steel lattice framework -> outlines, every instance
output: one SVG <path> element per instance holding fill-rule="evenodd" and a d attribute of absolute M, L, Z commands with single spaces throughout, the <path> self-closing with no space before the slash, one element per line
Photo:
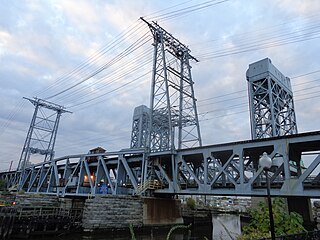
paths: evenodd
<path fill-rule="evenodd" d="M 291 88 L 290 78 L 286 77 L 272 64 L 270 59 L 267 58 L 249 65 L 249 68 L 247 72 L 247 76 L 249 91 L 249 97 L 251 117 L 251 129 L 252 139 L 258 139 L 279 136 L 295 134 L 297 133 L 297 126 L 294 108 L 293 95 Z"/>
<path fill-rule="evenodd" d="M 59 121 L 62 113 L 67 112 L 62 106 L 40 99 L 36 98 L 32 99 L 28 98 L 24 98 L 31 102 L 35 107 L 35 109 L 26 138 L 18 164 L 17 171 L 23 172 L 27 165 L 34 163 L 31 157 L 36 155 L 41 156 L 37 158 L 36 162 L 49 162 L 53 160 L 54 154 L 54 149 L 56 137 L 58 129 Z M 23 178 L 23 175 L 20 176 L 20 182 Z"/>
<path fill-rule="evenodd" d="M 165 194 L 178 194 L 248 196 L 266 196 L 266 177 L 259 165 L 259 159 L 265 151 L 273 161 L 278 163 L 277 167 L 274 167 L 268 172 L 271 184 L 271 196 L 298 196 L 320 198 L 320 174 L 317 170 L 320 164 L 320 131 L 293 135 L 237 142 L 177 150 L 175 155 L 165 152 L 146 153 L 145 149 L 126 149 L 116 152 L 107 152 L 92 154 L 71 155 L 55 159 L 49 162 L 40 163 L 25 168 L 23 172 L 8 172 L 0 173 L 0 179 L 4 179 L 9 186 L 17 184 L 14 177 L 16 174 L 24 176 L 20 184 L 22 190 L 31 193 L 37 193 L 52 194 L 62 196 L 94 196 L 110 194 L 119 194 L 138 195 L 150 193 Z M 153 164 L 152 174 L 154 178 L 146 181 L 143 172 L 147 162 L 147 157 Z M 311 164 L 305 168 L 299 164 L 303 155 L 309 155 Z"/>
<path fill-rule="evenodd" d="M 141 18 L 145 22 L 147 23 L 154 37 L 154 50 L 153 67 L 151 97 L 150 106 L 151 112 L 149 128 L 149 146 L 151 152 L 163 151 L 201 146 L 201 138 L 195 98 L 191 73 L 190 60 L 198 61 L 190 54 L 190 50 L 183 44 L 155 22 L 150 23 Z M 175 136 L 175 131 L 178 131 L 178 136 Z"/>

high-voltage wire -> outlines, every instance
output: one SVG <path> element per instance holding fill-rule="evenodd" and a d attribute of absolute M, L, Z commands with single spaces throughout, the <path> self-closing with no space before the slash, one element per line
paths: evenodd
<path fill-rule="evenodd" d="M 199 121 L 202 122 L 220 118 L 223 117 L 239 114 L 247 112 L 249 112 L 249 109 L 244 110 L 235 112 L 230 112 L 223 114 L 214 116 L 214 117 L 200 119 Z M 295 102 L 299 102 L 304 100 L 316 98 L 320 97 L 320 95 L 316 95 L 318 96 L 307 97 L 307 98 L 296 99 Z M 203 115 L 209 113 L 209 112 L 222 111 L 222 109 L 218 109 L 210 111 L 204 113 L 200 113 L 199 115 Z M 88 139 L 88 142 L 96 140 L 102 139 L 103 137 L 99 138 L 92 138 Z M 236 105 L 232 105 L 234 106 L 227 106 L 227 109 L 225 110 L 228 110 L 232 108 L 237 108 Z M 295 96 L 298 96 L 309 95 L 310 93 L 299 94 Z M 70 146 L 70 147 L 74 145 L 75 146 L 79 145 L 81 143 L 74 143 L 76 144 L 67 145 Z M 247 103 L 242 104 L 244 105 L 246 105 L 247 108 L 248 106 L 248 104 Z M 112 140 L 106 140 L 102 142 L 107 142 Z M 121 139 L 125 137 L 123 136 L 118 138 Z M 312 92 L 318 94 L 318 91 Z M 237 105 L 243 105 L 241 104 L 239 104 Z M 126 131 L 127 133 L 130 131 Z M 114 137 L 113 140 L 115 140 Z M 319 78 L 318 80 L 320 80 Z M 117 136 L 119 136 L 118 134 Z M 81 140 L 80 142 L 82 142 Z"/>
<path fill-rule="evenodd" d="M 91 102 L 95 100 L 103 97 L 108 94 L 112 93 L 120 89 L 125 87 L 125 86 L 129 85 L 134 82 L 145 76 L 151 72 L 150 70 L 149 72 L 145 73 L 144 74 L 139 76 L 128 82 L 125 82 L 127 83 L 121 85 L 114 89 L 100 95 L 94 97 L 85 101 L 69 106 L 68 108 L 73 108 L 77 106 L 78 106 Z"/>
<path fill-rule="evenodd" d="M 203 119 L 199 119 L 199 122 L 208 121 L 210 120 L 219 118 L 227 116 L 232 115 L 248 112 L 251 110 L 248 109 L 246 110 L 245 110 L 237 112 L 233 112 L 220 115 L 208 118 Z M 305 98 L 297 99 L 293 102 L 300 102 L 306 100 L 317 98 L 319 98 L 320 96 L 320 95 L 318 95 L 316 96 L 309 97 Z"/>
<path fill-rule="evenodd" d="M 97 93 L 102 93 L 104 89 L 110 88 L 109 87 L 113 84 L 114 84 L 125 77 L 131 76 L 135 74 L 136 72 L 138 75 L 140 70 L 145 66 L 152 61 L 146 56 L 150 53 L 148 52 L 144 52 L 141 54 L 139 54 L 139 56 L 133 59 L 130 59 L 130 63 L 128 64 L 122 64 L 125 66 L 116 67 L 105 75 L 95 79 L 93 83 L 89 85 L 83 86 L 80 88 L 70 93 L 69 94 L 59 98 L 59 102 L 60 101 L 72 98 L 78 95 L 78 97 L 76 97 L 77 102 L 78 101 L 87 97 L 88 96 L 92 97 L 92 93 L 91 91 L 89 92 L 83 93 L 84 90 L 95 87 L 99 92 Z M 139 64 L 136 64 L 135 61 L 139 61 Z M 96 84 L 101 83 L 100 86 Z M 109 80 L 107 81 L 104 80 Z M 104 82 L 101 81 L 106 81 Z"/>
<path fill-rule="evenodd" d="M 101 72 L 111 65 L 110 64 L 109 62 L 106 64 L 105 64 L 96 70 L 88 76 L 83 79 L 75 84 L 57 93 L 46 98 L 46 100 L 53 98 L 66 92 L 72 89 L 88 80 Z M 131 49 L 143 39 L 147 34 L 146 32 L 145 34 L 135 41 L 134 44 L 133 44 L 128 47 L 120 54 L 115 57 L 116 60 L 123 58 L 125 56 L 127 56 L 127 54 L 131 53 Z"/>
<path fill-rule="evenodd" d="M 2 135 L 4 131 L 16 117 L 17 115 L 17 113 L 21 112 L 24 108 L 26 104 L 26 102 L 24 101 L 19 101 L 17 105 L 15 107 L 10 113 L 8 116 L 8 117 L 4 122 L 0 124 L 0 136 Z"/>
<path fill-rule="evenodd" d="M 262 48 L 266 48 L 273 47 L 296 42 L 309 40 L 313 39 L 318 38 L 319 30 L 320 26 L 319 23 L 319 19 L 302 27 L 293 31 L 292 29 L 278 29 L 267 32 L 259 36 L 250 37 L 246 37 L 245 42 L 241 39 L 233 39 L 231 34 L 228 39 L 232 39 L 233 43 L 236 47 L 221 49 L 222 50 L 213 51 L 207 48 L 209 50 L 203 49 L 200 51 L 195 48 L 193 52 L 201 59 L 209 59 L 217 57 L 221 57 L 244 52 L 262 49 Z M 207 42 L 211 42 L 206 40 L 206 42 L 202 42 L 201 47 Z M 246 34 L 250 36 L 250 33 Z M 311 36 L 315 34 L 317 36 Z"/>
<path fill-rule="evenodd" d="M 312 40 L 320 38 L 320 32 L 320 31 L 315 32 L 319 35 L 317 36 L 307 37 L 310 33 L 306 33 L 305 35 L 293 37 L 286 39 L 265 44 L 257 44 L 243 48 L 238 49 L 226 50 L 225 52 L 215 53 L 217 52 L 205 53 L 203 54 L 198 56 L 201 61 L 205 61 L 208 60 L 227 56 L 254 51 L 260 50 L 263 49 L 276 47 L 284 45 Z"/>
<path fill-rule="evenodd" d="M 145 19 L 149 18 L 147 19 L 153 18 L 153 19 L 156 17 L 153 17 L 158 15 L 155 15 L 163 12 L 167 12 L 166 11 L 177 7 L 180 6 L 188 4 L 190 2 L 195 1 L 193 0 L 189 0 L 175 5 L 170 6 L 166 8 L 159 10 L 156 11 L 147 15 L 143 16 L 144 20 Z"/>
<path fill-rule="evenodd" d="M 243 89 L 243 90 L 234 91 L 234 92 L 227 93 L 212 97 L 201 99 L 196 102 L 202 102 L 207 101 L 213 99 L 219 98 L 223 98 L 223 97 L 239 93 L 243 92 L 247 92 L 247 89 Z M 320 70 L 316 70 L 314 71 L 308 72 L 303 74 L 291 77 L 290 78 L 290 79 L 294 79 L 299 78 L 310 75 L 320 72 Z M 293 88 L 295 86 L 307 84 L 312 82 L 319 81 L 319 79 L 315 79 L 315 80 L 308 81 L 301 83 L 292 84 Z"/>
<path fill-rule="evenodd" d="M 129 34 L 137 25 L 134 26 L 124 33 L 119 34 L 119 37 L 110 44 L 104 47 L 86 61 L 73 70 L 69 73 L 60 77 L 54 84 L 50 86 L 46 89 L 42 91 L 42 93 L 51 89 L 63 83 L 66 78 L 73 78 L 75 74 L 79 74 L 79 72 L 92 63 L 99 57 L 103 56 L 106 52 L 113 48 L 115 43 L 118 44 L 125 39 L 125 36 Z M 162 20 L 176 17 L 192 12 L 200 10 L 206 8 L 228 1 L 228 0 L 223 1 L 211 0 L 202 3 L 198 3 L 193 5 L 176 10 L 168 12 L 158 15 L 152 17 L 157 20 Z M 50 99 L 67 91 L 75 87 L 81 83 L 87 80 L 83 80 L 61 91 L 46 98 L 46 99 Z M 157 13 L 164 12 L 173 8 L 186 4 L 191 1 L 186 2 L 169 7 L 147 16 L 148 18 Z M 123 40 L 119 41 L 119 38 Z"/>
<path fill-rule="evenodd" d="M 229 106 L 225 106 L 222 108 L 211 110 L 206 111 L 204 112 L 200 112 L 198 115 L 203 117 L 209 113 L 211 113 L 226 110 L 226 111 L 230 109 L 240 108 L 244 106 L 249 107 L 248 101 L 243 103 L 241 103 Z M 313 92 L 309 92 L 305 93 L 295 94 L 294 97 L 298 97 L 313 94 L 319 94 L 319 91 L 315 91 Z M 312 98 L 316 98 L 320 97 L 320 95 L 315 95 L 317 96 L 314 96 L 306 98 L 299 98 L 294 100 L 294 102 L 298 102 L 304 100 L 310 99 Z M 295 92 L 299 92 L 320 87 L 320 85 L 316 85 L 316 86 L 305 88 L 299 90 L 293 91 Z M 222 102 L 229 102 L 229 101 L 237 99 L 238 98 L 235 98 L 231 99 L 227 99 Z M 215 102 L 210 104 L 210 105 L 214 105 L 216 103 L 221 103 L 221 101 L 217 102 Z M 244 97 L 240 97 L 238 99 L 242 98 Z M 317 79 L 318 82 L 320 79 Z M 207 105 L 209 105 L 208 103 Z"/>
<path fill-rule="evenodd" d="M 140 24 L 140 22 L 136 22 L 133 26 L 120 33 L 118 36 L 116 36 L 114 40 L 108 44 L 104 46 L 96 52 L 94 53 L 87 59 L 69 72 L 61 75 L 61 76 L 57 78 L 55 82 L 43 90 L 35 93 L 35 95 L 43 94 L 48 91 L 54 88 L 60 87 L 63 83 L 65 83 L 67 79 L 72 79 L 78 76 L 80 76 L 85 72 L 87 68 L 93 64 L 94 64 L 102 58 L 108 53 L 115 49 L 115 48 L 119 46 L 126 40 L 130 39 L 133 34 L 138 31 L 143 27 L 145 27 Z"/>
<path fill-rule="evenodd" d="M 141 30 L 142 26 L 139 26 L 139 22 L 132 27 L 127 30 L 123 33 L 119 34 L 117 38 L 111 43 L 107 45 L 89 58 L 90 59 L 84 62 L 84 63 L 79 65 L 76 69 L 72 70 L 69 74 L 63 75 L 61 79 L 56 81 L 56 83 L 48 87 L 47 90 L 55 88 L 60 86 L 64 83 L 66 79 L 71 79 L 75 77 L 80 75 L 80 73 L 83 73 L 85 68 L 90 66 L 94 62 L 98 59 L 104 56 L 105 53 L 112 50 L 121 43 L 126 40 L 127 37 L 131 36 L 139 30 Z M 162 14 L 154 16 L 159 20 L 168 20 L 168 19 L 181 16 L 185 14 L 207 8 L 217 4 L 225 1 L 205 1 L 207 2 L 195 4 L 191 6 L 172 11 Z M 11 118 L 10 116 L 9 119 L 14 119 L 15 114 L 11 114 Z M 174 7 L 184 5 L 183 4 L 179 4 L 172 6 Z M 43 89 L 42 94 L 46 91 Z M 168 8 L 163 10 L 167 10 L 172 8 Z M 286 23 L 282 24 L 285 25 Z"/>
<path fill-rule="evenodd" d="M 88 94 L 92 94 L 91 92 L 83 95 L 83 91 L 87 89 L 90 89 L 94 87 L 100 91 L 110 86 L 111 85 L 124 77 L 132 74 L 132 75 L 136 72 L 141 70 L 140 68 L 144 66 L 149 62 L 150 62 L 149 56 L 150 52 L 146 51 L 147 52 L 143 52 L 132 59 L 130 59 L 130 63 L 128 64 L 124 64 L 124 67 L 120 66 L 121 67 L 116 67 L 102 76 L 96 77 L 93 82 L 87 85 L 85 85 L 80 88 L 74 90 L 70 93 L 68 95 L 62 96 L 57 99 L 60 101 L 65 101 L 75 96 L 78 101 L 80 96 L 82 98 L 84 97 Z M 137 66 L 136 62 L 140 62 Z M 109 81 L 105 81 L 109 79 L 111 80 Z"/>
<path fill-rule="evenodd" d="M 70 108 L 74 108 L 79 106 L 93 101 L 99 98 L 104 98 L 98 102 L 94 102 L 89 105 L 85 106 L 87 107 L 82 107 L 81 110 L 93 105 L 93 104 L 97 104 L 103 102 L 104 102 L 105 98 L 102 97 L 106 97 L 105 96 L 123 89 L 127 87 L 133 83 L 141 84 L 148 80 L 146 78 L 143 82 L 139 81 L 138 83 L 138 80 L 148 75 L 149 74 L 151 74 L 152 70 L 147 70 L 149 71 L 145 72 L 132 80 L 121 85 L 114 89 L 109 91 L 98 96 L 96 96 L 84 102 L 70 106 L 68 107 Z M 171 64 L 172 62 L 173 61 L 169 61 L 168 64 Z M 136 87 L 137 85 L 133 86 Z M 125 91 L 128 92 L 128 90 Z"/>
<path fill-rule="evenodd" d="M 199 107 L 210 105 L 213 105 L 217 103 L 228 102 L 235 100 L 237 100 L 248 97 L 246 96 L 248 95 L 243 95 L 245 96 L 241 96 L 230 98 L 225 99 L 217 101 L 204 104 L 198 104 L 198 108 Z M 242 91 L 238 91 L 214 97 L 201 100 L 199 100 L 199 102 L 204 101 L 213 100 L 211 99 L 221 98 L 242 92 L 246 92 L 248 90 L 240 90 Z M 320 81 L 320 78 L 313 80 L 295 84 L 291 85 L 294 87 Z M 299 92 L 320 87 L 320 85 L 317 85 L 313 86 L 296 90 L 292 91 L 295 92 Z M 310 74 L 313 73 L 319 72 L 320 71 L 317 71 L 313 72 L 305 74 L 296 77 L 294 78 L 305 76 Z M 202 113 L 199 113 L 199 115 L 208 113 L 206 112 Z M 295 96 L 300 96 L 301 94 L 296 95 L 295 93 Z M 305 93 L 307 94 L 302 94 L 305 95 L 310 93 Z M 313 93 L 319 93 L 317 92 L 319 91 L 315 92 Z"/>
<path fill-rule="evenodd" d="M 212 0 L 201 3 L 198 3 L 191 6 L 185 7 L 181 9 L 171 11 L 171 12 L 166 13 L 154 16 L 152 16 L 152 18 L 158 21 L 172 20 L 173 19 L 179 17 L 184 16 L 193 12 L 194 12 L 208 8 L 222 3 L 230 1 L 231 0 Z M 148 19 L 151 18 L 147 16 Z"/>
<path fill-rule="evenodd" d="M 258 42 L 263 41 L 263 37 L 268 37 L 272 36 L 273 38 L 277 36 L 285 34 L 292 33 L 293 29 L 288 25 L 294 25 L 299 23 L 302 21 L 306 21 L 307 22 L 306 26 L 311 27 L 316 27 L 319 23 L 319 14 L 314 15 L 306 16 L 301 21 L 301 17 L 295 18 L 291 18 L 286 21 L 279 24 L 267 26 L 262 29 L 256 29 L 249 31 L 231 35 L 221 38 L 190 43 L 191 48 L 192 48 L 194 53 L 196 53 L 198 49 L 204 51 L 210 49 L 206 44 L 209 43 L 230 40 L 238 45 L 246 43 L 251 41 Z M 306 29 L 301 27 L 295 31 Z M 194 46 L 201 46 L 200 49 Z M 309 21 L 309 19 L 312 20 L 313 21 Z M 215 43 L 215 48 L 217 46 Z M 203 46 L 206 46 L 203 48 L 201 48 Z M 254 34 L 254 36 L 251 35 Z"/>
<path fill-rule="evenodd" d="M 142 46 L 137 45 L 142 43 L 139 43 L 139 39 L 141 40 L 145 37 L 141 37 L 132 44 L 124 51 L 123 51 L 105 64 L 103 65 L 104 69 L 101 69 L 101 66 L 100 68 L 98 73 L 96 72 L 94 73 L 97 74 L 100 72 L 112 66 L 131 53 L 136 50 L 140 47 Z M 74 87 L 78 86 L 82 83 L 89 79 L 87 75 L 86 77 L 79 82 Z M 71 90 L 70 86 L 67 90 Z M 95 83 L 94 83 L 90 85 L 95 85 Z M 66 89 L 62 91 L 66 92 Z M 95 75 L 93 74 L 91 73 L 91 75 Z M 124 66 L 126 66 L 125 63 Z M 144 36 L 146 35 L 145 33 Z M 145 42 L 146 44 L 146 41 Z M 80 77 L 81 79 L 81 76 Z"/>

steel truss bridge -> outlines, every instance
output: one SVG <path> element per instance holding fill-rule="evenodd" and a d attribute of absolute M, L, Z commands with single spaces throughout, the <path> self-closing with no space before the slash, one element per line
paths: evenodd
<path fill-rule="evenodd" d="M 23 171 L 7 172 L 0 173 L 0 178 L 5 180 L 11 186 L 17 185 L 21 180 L 21 190 L 30 193 L 52 194 L 60 196 L 93 196 L 109 194 L 127 194 L 132 195 L 159 194 L 212 195 L 261 196 L 266 195 L 266 176 L 258 163 L 260 157 L 265 152 L 272 158 L 275 165 L 268 174 L 271 181 L 271 196 L 300 196 L 316 198 L 320 198 L 320 173 L 315 170 L 320 164 L 320 131 L 286 136 L 229 143 L 157 153 L 151 153 L 143 149 L 124 149 L 117 152 L 108 152 L 93 154 L 72 155 L 59 158 L 27 167 Z M 309 156 L 311 164 L 306 168 L 300 165 L 303 154 Z"/>
<path fill-rule="evenodd" d="M 320 176 L 319 172 L 320 154 L 320 131 L 298 134 L 293 102 L 290 79 L 281 74 L 272 64 L 270 59 L 265 59 L 250 65 L 247 74 L 251 119 L 252 140 L 207 146 L 202 146 L 190 61 L 198 61 L 190 53 L 190 49 L 155 22 L 150 23 L 141 18 L 149 27 L 153 36 L 154 53 L 150 107 L 142 106 L 136 108 L 133 120 L 130 149 L 124 149 L 116 152 L 92 151 L 87 154 L 73 155 L 54 159 L 54 145 L 61 113 L 67 112 L 63 107 L 40 99 L 27 99 L 36 107 L 16 171 L 0 173 L 0 178 L 5 180 L 8 188 L 31 193 L 53 194 L 60 196 L 93 196 L 111 194 L 143 195 L 160 194 L 167 196 L 178 194 L 248 196 L 266 196 L 267 178 L 271 183 L 271 195 L 275 196 L 320 197 Z M 265 174 L 263 169 L 259 166 L 259 160 L 265 151 L 273 161 L 273 167 Z M 44 156 L 44 160 L 40 163 L 28 166 L 34 153 Z M 306 168 L 302 165 L 306 161 Z"/>

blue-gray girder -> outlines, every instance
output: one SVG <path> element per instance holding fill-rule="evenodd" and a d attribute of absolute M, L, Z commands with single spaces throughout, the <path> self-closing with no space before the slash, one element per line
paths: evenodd
<path fill-rule="evenodd" d="M 301 134 L 263 139 L 221 144 L 177 151 L 175 158 L 176 178 L 177 186 L 168 191 L 171 188 L 165 188 L 157 191 L 158 193 L 162 192 L 179 194 L 214 195 L 253 196 L 262 196 L 266 195 L 266 181 L 263 169 L 259 167 L 258 162 L 263 152 L 267 152 L 273 161 L 274 165 L 268 173 L 271 181 L 271 196 L 303 196 L 320 198 L 320 132 L 310 132 Z M 306 167 L 300 165 L 302 155 L 308 155 L 310 164 Z"/>
<path fill-rule="evenodd" d="M 271 196 L 302 196 L 314 198 L 320 198 L 320 177 L 319 173 L 320 153 L 320 131 L 285 136 L 229 143 L 172 151 L 151 153 L 144 149 L 124 149 L 117 152 L 111 152 L 96 154 L 83 154 L 61 157 L 48 162 L 37 164 L 25 169 L 21 189 L 28 193 L 34 193 L 53 194 L 63 196 L 93 196 L 109 194 L 134 195 L 144 194 L 152 191 L 158 194 L 211 195 L 252 196 L 266 196 L 266 182 L 265 175 L 257 163 L 264 151 L 271 157 L 275 165 L 268 174 L 271 181 Z M 16 185 L 22 172 L 0 172 L 0 178 L 6 180 L 8 187 Z M 147 181 L 157 181 L 158 188 L 148 189 Z M 300 165 L 303 155 L 307 155 L 309 164 L 305 167 Z"/>

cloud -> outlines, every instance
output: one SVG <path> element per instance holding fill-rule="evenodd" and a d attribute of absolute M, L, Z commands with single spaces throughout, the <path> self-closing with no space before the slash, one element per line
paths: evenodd
<path fill-rule="evenodd" d="M 33 96 L 33 92 L 39 92 L 38 96 L 47 97 L 73 85 L 98 68 L 112 59 L 145 33 L 151 36 L 148 26 L 137 19 L 141 16 L 147 16 L 162 9 L 175 10 L 169 7 L 176 4 L 160 1 L 123 1 L 65 1 L 35 1 L 3 2 L 0 6 L 0 66 L 0 99 L 4 106 L 0 111 L 0 124 L 7 120 L 17 101 L 24 96 Z M 192 62 L 192 71 L 198 105 L 199 113 L 216 110 L 205 115 L 201 122 L 202 136 L 205 144 L 209 144 L 250 139 L 249 112 L 241 112 L 247 109 L 245 105 L 238 108 L 229 106 L 247 102 L 247 84 L 245 73 L 249 64 L 266 57 L 270 57 L 276 67 L 287 76 L 291 77 L 320 69 L 318 58 L 319 47 L 318 39 L 270 48 L 230 55 L 218 58 L 205 59 L 205 54 L 219 51 L 223 52 L 230 48 L 238 49 L 249 42 L 261 45 L 262 37 L 275 41 L 280 39 L 276 31 L 288 33 L 301 29 L 308 24 L 317 23 L 320 18 L 315 13 L 320 11 L 319 1 L 315 0 L 306 1 L 294 0 L 253 1 L 247 4 L 239 0 L 234 0 L 200 11 L 195 11 L 171 20 L 158 22 L 182 42 L 189 46 L 194 56 L 200 59 L 199 63 Z M 57 141 L 56 156 L 87 152 L 90 147 L 102 145 L 109 149 L 116 150 L 129 146 L 132 116 L 134 107 L 141 104 L 149 105 L 151 73 L 146 75 L 132 84 L 113 92 L 117 88 L 152 69 L 152 40 L 150 39 L 142 48 L 107 69 L 100 74 L 67 92 L 51 100 L 63 105 L 70 106 L 100 95 L 105 96 L 71 109 L 74 113 L 70 115 L 66 114 L 61 119 Z M 26 102 L 25 109 L 14 118 L 13 125 L 0 137 L 0 141 L 5 143 L 0 149 L 0 156 L 8 155 L 8 148 L 12 158 L 18 159 L 34 107 Z M 320 126 L 316 119 L 320 109 L 314 107 L 320 98 L 295 102 L 299 131 L 317 130 Z M 58 77 L 70 72 L 113 41 L 119 44 L 100 57 L 81 72 L 64 79 Z M 292 84 L 297 84 L 318 79 L 319 75 L 313 75 L 292 79 Z M 135 34 L 119 39 L 119 34 L 124 32 L 136 25 Z M 205 98 L 224 96 L 207 101 L 201 101 Z M 117 76 L 129 72 L 126 76 L 116 80 Z M 24 133 L 13 131 L 16 126 Z M 137 58 L 138 54 L 147 54 L 142 58 Z M 293 91 L 301 89 L 304 85 L 298 86 Z M 0 170 L 5 167 L 0 162 Z M 241 90 L 245 92 L 234 93 Z"/>

